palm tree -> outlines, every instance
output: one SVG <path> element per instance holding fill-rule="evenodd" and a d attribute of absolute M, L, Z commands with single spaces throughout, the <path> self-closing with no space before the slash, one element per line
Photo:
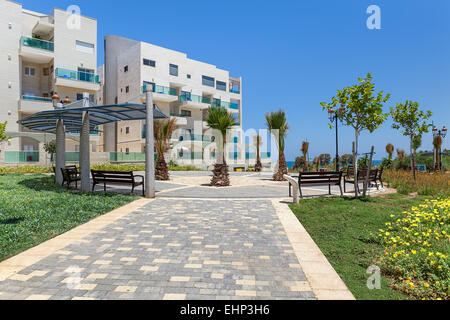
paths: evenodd
<path fill-rule="evenodd" d="M 262 165 L 260 155 L 260 147 L 262 144 L 262 138 L 260 135 L 256 135 L 253 137 L 254 141 L 253 140 L 256 150 L 256 157 L 255 172 L 261 172 L 262 170 Z"/>
<path fill-rule="evenodd" d="M 208 115 L 206 119 L 207 125 L 211 128 L 216 130 L 220 132 L 221 136 L 221 140 L 216 139 L 218 151 L 217 161 L 214 166 L 213 175 L 211 182 L 211 186 L 229 186 L 230 184 L 228 168 L 226 161 L 225 152 L 225 148 L 227 135 L 227 131 L 236 125 L 236 119 L 232 117 L 230 113 L 223 107 L 217 106 L 211 106 L 208 111 Z"/>
<path fill-rule="evenodd" d="M 440 169 L 440 149 L 442 145 L 442 138 L 440 135 L 436 135 L 433 139 L 433 143 L 435 151 L 435 172 L 438 172 Z"/>
<path fill-rule="evenodd" d="M 315 157 L 313 161 L 315 168 L 316 172 L 318 172 L 320 167 L 320 159 L 319 157 Z"/>
<path fill-rule="evenodd" d="M 172 118 L 168 120 L 154 120 L 154 131 L 155 147 L 158 154 L 158 158 L 156 163 L 155 172 L 155 178 L 158 180 L 169 180 L 169 170 L 165 160 L 164 155 L 167 149 L 169 144 L 169 140 L 176 128 L 176 118 Z"/>
<path fill-rule="evenodd" d="M 279 151 L 278 168 L 277 172 L 274 173 L 273 178 L 274 181 L 285 181 L 283 175 L 288 173 L 286 161 L 284 153 L 285 145 L 285 140 L 289 126 L 286 119 L 286 115 L 284 111 L 280 110 L 279 111 L 271 112 L 265 115 L 268 129 L 273 133 L 276 133 L 278 138 L 277 145 Z"/>
<path fill-rule="evenodd" d="M 394 146 L 390 143 L 389 142 L 386 146 L 386 151 L 388 154 L 389 161 L 392 161 L 392 158 L 394 150 Z"/>
<path fill-rule="evenodd" d="M 303 158 L 304 172 L 308 171 L 307 156 L 307 154 L 309 150 L 309 142 L 305 141 L 303 141 L 301 150 L 303 155 Z"/>

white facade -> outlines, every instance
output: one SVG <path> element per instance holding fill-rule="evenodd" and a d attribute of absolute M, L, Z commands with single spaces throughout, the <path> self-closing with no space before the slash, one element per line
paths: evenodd
<path fill-rule="evenodd" d="M 146 99 L 141 96 L 144 86 L 152 86 L 154 102 L 163 113 L 177 119 L 177 123 L 180 129 L 177 135 L 172 140 L 174 149 L 183 142 L 183 148 L 178 151 L 184 150 L 190 153 L 196 153 L 195 158 L 201 158 L 202 144 L 210 143 L 205 120 L 208 109 L 211 105 L 222 105 L 236 118 L 238 124 L 237 128 L 242 128 L 242 79 L 230 77 L 229 72 L 207 63 L 189 59 L 185 53 L 175 51 L 147 43 L 132 40 L 116 36 L 105 36 L 104 103 L 109 104 L 129 102 L 142 103 Z M 104 151 L 131 152 L 143 152 L 145 143 L 142 133 L 144 129 L 144 121 L 124 121 L 104 127 Z M 205 142 L 189 145 L 188 141 Z"/>
<path fill-rule="evenodd" d="M 0 122 L 7 121 L 7 132 L 16 134 L 27 130 L 18 125 L 17 121 L 39 111 L 53 108 L 51 97 L 56 92 L 62 100 L 68 97 L 72 102 L 78 100 L 84 91 L 90 93 L 94 99 L 96 93 L 100 88 L 99 80 L 96 74 L 97 64 L 97 20 L 79 15 L 75 16 L 65 10 L 55 9 L 49 14 L 44 14 L 23 9 L 21 4 L 6 0 L 0 0 L 0 26 L 1 30 L 0 57 L 3 61 L 0 65 Z M 42 140 L 30 138 L 31 137 L 13 138 L 2 147 L 3 150 L 22 151 L 37 151 L 42 148 Z M 75 145 L 68 142 L 67 149 L 75 149 Z"/>

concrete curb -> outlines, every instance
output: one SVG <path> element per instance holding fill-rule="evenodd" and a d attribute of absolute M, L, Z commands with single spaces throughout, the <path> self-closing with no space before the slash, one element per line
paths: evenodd
<path fill-rule="evenodd" d="M 44 242 L 4 261 L 0 263 L 0 282 L 19 272 L 29 266 L 57 252 L 68 245 L 78 242 L 83 242 L 83 237 L 84 237 L 103 228 L 118 219 L 154 200 L 142 198 L 137 200 L 103 215 L 99 216 L 84 224 L 76 227 L 54 238 Z"/>
<path fill-rule="evenodd" d="M 310 236 L 306 230 L 299 221 L 286 203 L 283 203 L 279 200 L 272 200 L 273 206 L 282 224 L 291 243 L 300 265 L 310 285 L 313 292 L 318 300 L 355 300 L 353 295 L 331 265 Z"/>

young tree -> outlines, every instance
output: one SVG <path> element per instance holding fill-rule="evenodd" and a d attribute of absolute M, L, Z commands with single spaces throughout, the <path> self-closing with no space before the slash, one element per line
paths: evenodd
<path fill-rule="evenodd" d="M 229 186 L 230 184 L 228 168 L 226 161 L 225 150 L 227 135 L 227 131 L 236 125 L 236 120 L 224 107 L 216 106 L 211 106 L 209 109 L 207 118 L 206 119 L 207 125 L 211 128 L 217 130 L 221 135 L 220 139 L 216 140 L 217 144 L 218 152 L 217 160 L 214 166 L 213 175 L 210 185 L 219 187 L 224 186 Z"/>
<path fill-rule="evenodd" d="M 416 163 L 417 155 L 416 157 L 417 149 L 419 149 L 422 143 L 422 137 L 421 135 L 417 135 L 413 138 L 412 145 L 412 155 L 413 153 L 412 162 L 412 166 L 414 169 L 415 172 L 416 170 Z"/>
<path fill-rule="evenodd" d="M 44 151 L 50 154 L 52 161 L 54 156 L 54 155 L 56 152 L 56 140 L 52 140 L 52 141 L 45 143 L 43 147 Z"/>
<path fill-rule="evenodd" d="M 415 158 L 413 150 L 413 141 L 415 137 L 420 136 L 424 133 L 428 132 L 428 128 L 432 125 L 426 122 L 432 115 L 432 111 L 423 111 L 419 109 L 419 103 L 408 100 L 404 103 L 398 103 L 395 108 L 390 107 L 390 113 L 392 117 L 394 122 L 392 128 L 396 129 L 400 129 L 402 134 L 409 137 L 410 141 L 411 168 L 412 180 L 415 181 Z"/>
<path fill-rule="evenodd" d="M 384 95 L 383 91 L 375 94 L 375 84 L 372 82 L 373 78 L 369 72 L 364 79 L 358 78 L 358 83 L 350 87 L 347 87 L 337 91 L 337 95 L 333 97 L 331 103 L 320 103 L 324 110 L 335 110 L 340 103 L 341 107 L 337 113 L 338 117 L 347 125 L 353 127 L 355 134 L 355 158 L 354 160 L 355 190 L 357 190 L 357 171 L 358 139 L 362 131 L 367 130 L 371 133 L 381 126 L 387 117 L 388 114 L 383 113 L 383 104 L 389 100 L 390 94 Z M 354 195 L 357 196 L 357 191 Z"/>
<path fill-rule="evenodd" d="M 308 165 L 307 156 L 309 149 L 309 142 L 303 140 L 301 150 L 302 151 L 303 161 L 304 172 L 307 172 L 308 170 Z"/>
<path fill-rule="evenodd" d="M 288 173 L 286 161 L 284 153 L 285 145 L 285 140 L 289 126 L 286 119 L 286 115 L 284 111 L 280 110 L 279 111 L 271 112 L 265 115 L 268 129 L 269 129 L 271 133 L 276 133 L 277 137 L 277 146 L 279 151 L 278 170 L 274 173 L 273 178 L 274 181 L 285 181 L 283 175 Z"/>
<path fill-rule="evenodd" d="M 0 123 L 0 142 L 4 141 L 10 138 L 5 134 L 5 133 L 7 122 L 3 122 L 5 123 Z"/>
<path fill-rule="evenodd" d="M 256 150 L 256 157 L 255 172 L 261 172 L 262 170 L 262 166 L 260 154 L 260 147 L 262 144 L 262 137 L 259 135 L 253 136 L 254 140 L 253 142 Z"/>
<path fill-rule="evenodd" d="M 154 135 L 155 147 L 158 154 L 158 157 L 155 168 L 155 176 L 156 180 L 169 180 L 169 170 L 167 164 L 165 160 L 164 155 L 169 145 L 169 141 L 172 135 L 176 128 L 176 118 L 172 118 L 168 120 L 154 120 Z"/>

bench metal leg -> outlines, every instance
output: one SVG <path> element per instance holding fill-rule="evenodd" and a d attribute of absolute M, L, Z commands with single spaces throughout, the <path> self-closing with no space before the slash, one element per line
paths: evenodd
<path fill-rule="evenodd" d="M 93 193 L 95 189 L 95 185 L 97 184 L 93 183 L 92 187 L 92 191 Z"/>
<path fill-rule="evenodd" d="M 343 196 L 343 192 L 341 184 L 339 184 L 340 191 L 341 195 L 342 198 Z M 344 184 L 344 186 L 345 186 L 345 185 Z"/>
<path fill-rule="evenodd" d="M 344 179 L 344 192 L 346 193 L 347 192 L 346 189 L 346 182 Z"/>
<path fill-rule="evenodd" d="M 329 185 L 329 195 L 331 195 L 331 185 L 329 183 L 328 187 Z"/>
<path fill-rule="evenodd" d="M 303 200 L 303 197 L 301 189 L 301 185 L 299 185 L 299 190 L 300 196 Z"/>
<path fill-rule="evenodd" d="M 104 191 L 106 194 L 106 183 L 104 183 Z"/>
<path fill-rule="evenodd" d="M 289 183 L 289 197 L 292 197 L 291 186 L 292 188 L 290 181 Z"/>
<path fill-rule="evenodd" d="M 145 187 L 143 182 L 142 187 L 142 195 L 144 198 L 145 194 Z"/>
<path fill-rule="evenodd" d="M 134 190 L 135 186 L 133 184 L 132 187 L 131 194 L 135 193 L 134 192 Z"/>
<path fill-rule="evenodd" d="M 381 184 L 381 187 L 384 188 L 384 185 L 382 179 L 380 178 L 379 180 Z"/>

